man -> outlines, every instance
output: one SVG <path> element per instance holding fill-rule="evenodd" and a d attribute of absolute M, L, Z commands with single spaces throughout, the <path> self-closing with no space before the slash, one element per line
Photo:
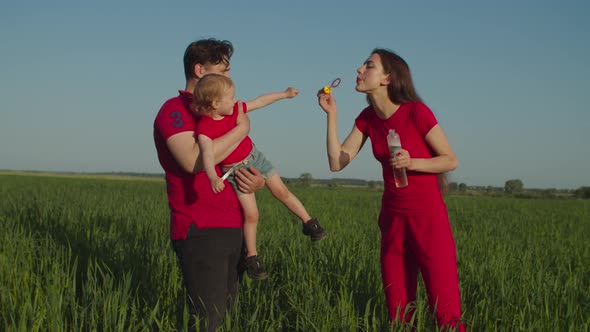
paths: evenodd
<path fill-rule="evenodd" d="M 238 294 L 239 266 L 243 241 L 242 236 L 242 214 L 236 194 L 231 186 L 226 186 L 222 192 L 215 194 L 211 189 L 208 177 L 201 171 L 203 167 L 198 144 L 194 137 L 195 119 L 189 108 L 194 87 L 200 78 L 207 74 L 214 73 L 229 77 L 230 61 L 234 49 L 230 42 L 210 39 L 192 42 L 184 53 L 185 89 L 180 91 L 178 96 L 170 99 L 163 104 L 154 122 L 154 139 L 160 163 L 166 174 L 167 194 L 171 212 L 170 237 L 181 267 L 191 318 L 191 328 L 198 317 L 201 330 L 214 331 L 221 323 L 227 309 Z M 227 134 L 213 141 L 216 164 L 225 158 L 250 131 L 249 117 L 240 111 L 236 127 Z M 240 170 L 235 176 L 241 191 L 250 193 L 264 186 L 264 179 L 255 168 Z"/>

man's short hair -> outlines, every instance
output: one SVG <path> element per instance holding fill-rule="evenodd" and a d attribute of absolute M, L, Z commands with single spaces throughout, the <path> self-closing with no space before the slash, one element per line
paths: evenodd
<path fill-rule="evenodd" d="M 204 39 L 193 42 L 189 44 L 185 51 L 183 60 L 184 64 L 185 77 L 187 81 L 190 79 L 197 78 L 195 75 L 194 68 L 196 64 L 209 65 L 215 65 L 223 62 L 228 64 L 233 52 L 233 45 L 228 40 L 219 40 L 212 38 L 208 39 Z"/>

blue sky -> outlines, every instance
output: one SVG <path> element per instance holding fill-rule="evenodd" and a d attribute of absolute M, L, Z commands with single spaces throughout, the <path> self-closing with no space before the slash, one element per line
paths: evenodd
<path fill-rule="evenodd" d="M 308 171 L 315 178 L 342 177 L 381 180 L 380 166 L 373 158 L 368 144 L 350 166 L 337 174 L 329 172 L 325 148 L 325 115 L 317 105 L 315 91 L 338 76 L 343 84 L 334 92 L 339 106 L 339 129 L 341 140 L 350 132 L 355 118 L 366 105 L 364 95 L 354 92 L 355 70 L 376 46 L 394 50 L 409 63 L 418 92 L 434 112 L 459 157 L 459 168 L 451 174 L 451 180 L 469 184 L 503 186 L 506 180 L 520 178 L 528 188 L 573 188 L 590 185 L 590 150 L 585 143 L 590 137 L 590 117 L 586 99 L 590 91 L 590 4 L 580 1 L 411 2 L 305 1 L 292 2 L 270 1 L 100 1 L 28 1 L 3 3 L 0 8 L 0 169 L 87 172 L 162 172 L 156 157 L 152 136 L 153 119 L 162 103 L 184 87 L 182 57 L 185 47 L 192 40 L 212 37 L 229 40 L 236 46 L 231 71 L 238 97 L 246 101 L 266 92 L 279 91 L 291 85 L 301 90 L 299 96 L 251 113 L 253 140 L 285 177 L 295 177 Z"/>

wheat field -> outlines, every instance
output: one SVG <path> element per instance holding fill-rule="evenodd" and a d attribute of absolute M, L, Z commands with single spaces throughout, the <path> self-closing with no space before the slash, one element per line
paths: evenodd
<path fill-rule="evenodd" d="M 185 331 L 188 320 L 180 272 L 168 236 L 168 209 L 164 182 L 129 178 L 78 177 L 17 174 L 0 174 L 0 331 Z M 457 246 L 464 321 L 470 331 L 590 331 L 590 200 L 568 199 L 520 199 L 508 197 L 478 197 L 449 195 L 446 200 Z M 408 331 L 408 326 L 390 324 L 387 317 L 379 270 L 379 233 L 376 221 L 380 204 L 380 192 L 366 189 L 290 186 L 311 214 L 318 217 L 330 236 L 326 240 L 313 244 L 303 235 L 295 218 L 264 189 L 257 193 L 260 216 L 258 231 L 258 248 L 270 276 L 266 281 L 243 280 L 237 305 L 226 318 L 221 331 Z M 436 331 L 433 316 L 429 313 L 424 287 L 420 284 L 414 325 L 418 331 Z"/>

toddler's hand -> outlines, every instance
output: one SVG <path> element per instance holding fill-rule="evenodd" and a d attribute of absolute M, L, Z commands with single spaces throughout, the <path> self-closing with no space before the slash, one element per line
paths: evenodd
<path fill-rule="evenodd" d="M 298 93 L 299 93 L 297 89 L 292 87 L 290 87 L 285 90 L 285 91 L 287 95 L 287 98 L 292 98 L 298 95 Z"/>
<path fill-rule="evenodd" d="M 221 192 L 224 189 L 225 185 L 223 180 L 219 177 L 216 178 L 211 180 L 211 185 L 214 192 L 217 193 Z"/>

